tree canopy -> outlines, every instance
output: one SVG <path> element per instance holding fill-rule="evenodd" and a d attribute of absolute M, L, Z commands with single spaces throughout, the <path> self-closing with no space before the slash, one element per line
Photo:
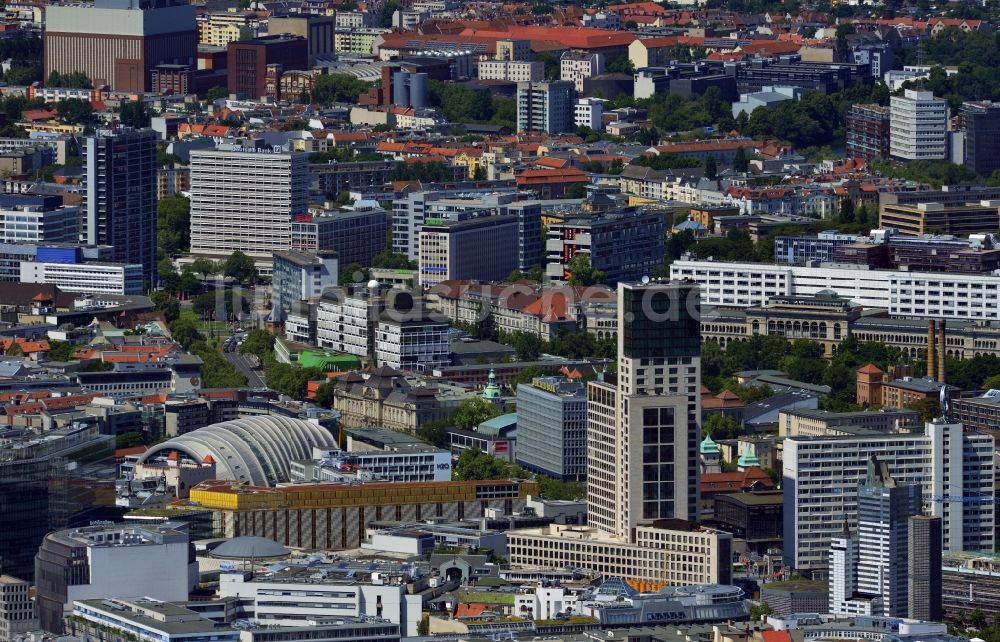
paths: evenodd
<path fill-rule="evenodd" d="M 45 82 L 45 87 L 76 88 L 89 89 L 93 86 L 91 81 L 84 72 L 78 71 L 62 74 L 56 71 L 52 71 Z"/>
<path fill-rule="evenodd" d="M 515 100 L 493 97 L 487 89 L 471 90 L 462 85 L 432 80 L 428 84 L 428 105 L 439 109 L 448 121 L 455 123 L 486 123 L 514 128 L 516 124 Z"/>
<path fill-rule="evenodd" d="M 188 251 L 190 244 L 190 203 L 187 198 L 179 195 L 160 198 L 157 204 L 157 249 L 166 256 L 174 256 L 179 253 Z"/>
<path fill-rule="evenodd" d="M 149 127 L 151 120 L 151 115 L 145 103 L 138 101 L 126 101 L 120 108 L 119 115 L 119 119 L 122 125 L 134 128 L 142 128 Z"/>
<path fill-rule="evenodd" d="M 473 429 L 483 422 L 500 415 L 501 411 L 499 407 L 491 402 L 477 396 L 463 400 L 451 418 L 451 423 L 462 428 Z"/>
<path fill-rule="evenodd" d="M 569 280 L 569 284 L 575 286 L 588 286 L 603 283 L 605 279 L 605 273 L 598 269 L 592 267 L 589 253 L 578 253 L 568 264 L 567 269 L 570 274 Z"/>
<path fill-rule="evenodd" d="M 312 102 L 328 106 L 335 102 L 355 104 L 359 95 L 367 92 L 372 84 L 360 80 L 348 74 L 334 73 L 335 74 L 319 75 L 314 79 L 311 97 Z"/>
<path fill-rule="evenodd" d="M 223 265 L 223 272 L 226 277 L 229 277 L 240 283 L 247 283 L 256 281 L 258 274 L 252 258 L 241 251 L 237 250 L 230 255 L 225 261 Z"/>

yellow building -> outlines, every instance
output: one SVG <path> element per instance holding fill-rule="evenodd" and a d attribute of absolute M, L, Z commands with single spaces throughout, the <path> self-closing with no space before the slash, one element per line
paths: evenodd
<path fill-rule="evenodd" d="M 199 30 L 199 44 L 225 47 L 231 42 L 240 40 L 241 34 L 245 31 L 250 35 L 255 35 L 260 29 L 260 18 L 255 12 L 243 12 L 230 11 L 226 12 L 211 12 L 200 18 L 198 22 Z"/>
<path fill-rule="evenodd" d="M 199 508 L 212 510 L 215 529 L 219 535 L 227 537 L 254 535 L 268 537 L 285 545 L 298 548 L 336 550 L 355 548 L 364 540 L 367 526 L 374 521 L 387 520 L 409 522 L 440 518 L 454 520 L 480 518 L 492 507 L 510 514 L 524 509 L 526 496 L 537 494 L 537 483 L 530 481 L 510 480 L 462 481 L 406 483 L 324 484 L 298 484 L 273 488 L 251 486 L 242 482 L 216 480 L 201 483 L 190 490 L 190 504 Z"/>
<path fill-rule="evenodd" d="M 39 132 L 62 134 L 75 134 L 82 133 L 85 128 L 81 125 L 67 124 L 61 123 L 55 119 L 45 122 L 18 123 L 19 126 L 26 130 L 29 134 Z"/>
<path fill-rule="evenodd" d="M 476 174 L 476 170 L 481 168 L 484 173 L 487 171 L 488 164 L 484 159 L 482 154 L 472 154 L 463 152 L 456 155 L 453 159 L 453 165 L 467 168 L 469 179 L 474 179 Z"/>
<path fill-rule="evenodd" d="M 530 41 L 522 39 L 507 39 L 503 40 L 497 40 L 495 60 L 518 61 L 531 60 L 531 56 Z"/>

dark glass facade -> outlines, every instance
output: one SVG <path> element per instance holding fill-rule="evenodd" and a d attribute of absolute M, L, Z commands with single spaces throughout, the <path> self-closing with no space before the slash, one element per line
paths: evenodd
<path fill-rule="evenodd" d="M 49 481 L 50 461 L 43 459 L 28 459 L 26 460 L 0 462 L 0 513 L 3 525 L 0 529 L 0 572 L 31 581 L 34 574 L 34 557 L 39 545 L 50 527 L 49 516 Z"/>
<path fill-rule="evenodd" d="M 653 284 L 635 289 L 625 287 L 622 298 L 623 316 L 622 328 L 623 338 L 623 356 L 629 358 L 700 357 L 700 302 L 697 284 Z"/>
<path fill-rule="evenodd" d="M 674 408 L 670 407 L 643 408 L 642 486 L 643 500 L 642 519 L 670 518 L 675 515 L 674 463 L 676 459 L 674 450 L 675 420 Z"/>
<path fill-rule="evenodd" d="M 150 287 L 156 282 L 156 154 L 158 134 L 151 129 L 139 130 L 122 129 L 89 137 L 83 147 L 85 166 L 85 239 L 88 244 L 114 246 L 108 261 L 143 265 L 143 279 Z"/>
<path fill-rule="evenodd" d="M 1000 168 L 1000 104 L 988 103 L 963 103 L 958 117 L 964 126 L 966 135 L 964 155 L 965 165 L 982 176 L 990 176 Z"/>

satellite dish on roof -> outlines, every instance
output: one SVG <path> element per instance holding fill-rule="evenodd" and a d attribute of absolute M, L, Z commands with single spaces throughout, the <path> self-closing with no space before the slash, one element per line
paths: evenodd
<path fill-rule="evenodd" d="M 650 282 L 650 277 L 645 275 L 641 277 L 641 281 L 643 285 L 651 283 Z"/>
<path fill-rule="evenodd" d="M 371 289 L 376 289 L 380 287 L 380 284 L 377 280 L 373 279 L 368 282 L 367 287 Z"/>

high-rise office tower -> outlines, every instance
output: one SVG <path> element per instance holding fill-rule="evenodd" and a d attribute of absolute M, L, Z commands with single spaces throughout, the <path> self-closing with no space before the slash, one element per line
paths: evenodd
<path fill-rule="evenodd" d="M 634 526 L 668 518 L 698 519 L 698 447 L 700 432 L 700 334 L 698 286 L 691 283 L 619 283 L 617 379 L 593 382 L 588 390 L 588 520 L 591 525 L 617 538 L 631 539 Z"/>
<path fill-rule="evenodd" d="M 887 464 L 872 456 L 869 461 L 867 475 L 858 492 L 858 531 L 859 553 L 857 585 L 859 593 L 881 597 L 882 615 L 897 617 L 907 617 L 909 519 L 921 512 L 921 489 L 919 485 L 899 483 L 890 476 Z"/>
<path fill-rule="evenodd" d="M 928 621 L 939 621 L 943 618 L 942 607 L 942 518 L 920 515 L 911 516 L 908 522 L 908 617 Z"/>
<path fill-rule="evenodd" d="M 92 245 L 110 245 L 114 248 L 109 259 L 117 263 L 143 264 L 143 277 L 149 287 L 155 285 L 156 273 L 156 149 L 158 134 L 152 130 L 117 129 L 101 131 L 87 138 L 83 150 L 85 173 L 84 209 L 85 215 L 83 236 L 86 243 Z"/>
<path fill-rule="evenodd" d="M 570 529 L 556 525 L 543 529 L 511 530 L 507 547 L 512 565 L 586 568 L 607 576 L 616 574 L 641 590 L 656 590 L 664 586 L 709 583 L 727 584 L 732 581 L 732 535 L 696 523 L 699 501 L 697 449 L 700 435 L 700 317 L 698 285 L 686 282 L 647 282 L 640 284 L 619 283 L 617 374 L 606 373 L 587 386 L 587 526 Z"/>
<path fill-rule="evenodd" d="M 307 154 L 291 152 L 275 153 L 268 149 L 223 146 L 216 149 L 192 151 L 190 156 L 191 176 L 191 249 L 193 254 L 223 259 L 238 250 L 253 258 L 259 270 L 266 274 L 271 273 L 273 252 L 290 250 L 293 215 L 307 214 L 309 177 Z"/>

